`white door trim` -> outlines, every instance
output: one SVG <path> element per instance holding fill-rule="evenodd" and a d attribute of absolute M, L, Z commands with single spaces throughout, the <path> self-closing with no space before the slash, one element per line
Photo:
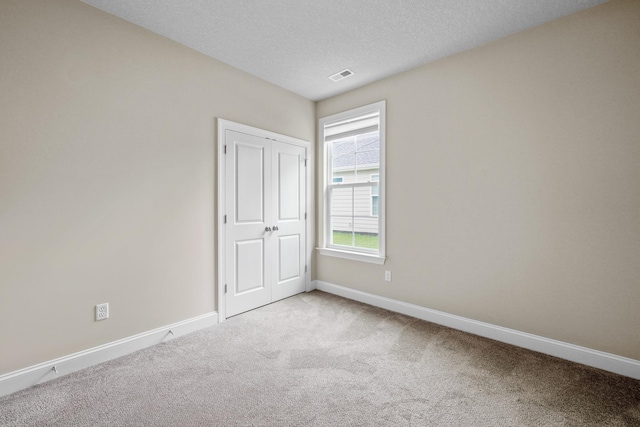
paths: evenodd
<path fill-rule="evenodd" d="M 218 320 L 222 323 L 226 318 L 225 277 L 225 246 L 226 182 L 226 166 L 225 157 L 226 131 L 230 130 L 298 146 L 304 147 L 306 151 L 305 157 L 309 160 L 311 144 L 307 141 L 223 119 L 217 118 L 217 141 L 218 145 L 217 156 L 218 178 L 217 193 L 217 253 L 217 294 Z M 312 165 L 308 164 L 305 171 L 306 179 L 306 191 L 305 208 L 307 215 L 306 229 L 307 241 L 305 248 L 305 263 L 308 267 L 305 273 L 305 286 L 307 290 L 311 290 L 310 271 L 310 261 L 311 252 L 308 248 L 312 229 L 310 206 L 310 181 L 309 171 Z"/>

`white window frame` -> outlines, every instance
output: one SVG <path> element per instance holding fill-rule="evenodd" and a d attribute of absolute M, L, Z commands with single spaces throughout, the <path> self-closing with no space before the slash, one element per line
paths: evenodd
<path fill-rule="evenodd" d="M 385 158 L 386 116 L 386 101 L 380 101 L 372 104 L 322 118 L 319 121 L 319 136 L 318 140 L 321 144 L 323 165 L 322 169 L 323 213 L 321 219 L 324 231 L 320 239 L 319 253 L 323 255 L 382 265 L 386 262 L 385 227 Z M 324 134 L 325 126 L 332 123 L 339 122 L 366 115 L 375 112 L 379 114 L 379 152 L 378 211 L 378 241 L 379 247 L 377 251 L 361 248 L 346 247 L 341 246 L 337 247 L 330 244 L 331 238 L 329 187 L 333 185 L 332 180 L 330 158 L 330 143 L 326 143 Z"/>

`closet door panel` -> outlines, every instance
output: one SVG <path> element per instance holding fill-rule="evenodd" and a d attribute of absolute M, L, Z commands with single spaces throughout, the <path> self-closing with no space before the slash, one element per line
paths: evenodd
<path fill-rule="evenodd" d="M 272 223 L 273 193 L 271 184 L 272 174 L 272 158 L 270 141 L 263 138 L 227 130 L 226 139 L 227 151 L 225 160 L 226 176 L 226 203 L 227 218 L 225 244 L 225 283 L 227 287 L 226 302 L 227 316 L 231 316 L 272 302 L 273 266 L 275 260 L 271 233 L 265 230 Z"/>
<path fill-rule="evenodd" d="M 274 142 L 272 147 L 273 165 L 273 187 L 276 201 L 274 214 L 276 230 L 274 233 L 277 237 L 276 268 L 274 272 L 274 283 L 272 293 L 274 301 L 294 295 L 305 291 L 305 261 L 306 225 L 305 215 L 306 191 L 305 148 L 288 144 Z"/>

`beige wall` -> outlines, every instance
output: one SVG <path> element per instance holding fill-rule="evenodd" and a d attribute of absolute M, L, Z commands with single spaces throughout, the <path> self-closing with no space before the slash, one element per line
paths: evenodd
<path fill-rule="evenodd" d="M 0 1 L 0 365 L 1 374 L 216 310 L 215 297 L 214 226 L 216 174 L 215 165 L 215 118 L 220 117 L 311 141 L 314 140 L 315 114 L 314 103 L 77 1 L 4 0 Z M 94 304 L 110 302 L 111 319 L 101 322 L 93 322 Z"/>
<path fill-rule="evenodd" d="M 640 69 L 640 0 L 617 0 L 318 103 L 318 118 L 381 100 L 387 99 L 387 264 L 379 266 L 317 256 L 317 279 L 443 311 L 640 360 Z M 383 282 L 385 268 L 393 271 L 393 283 Z M 421 191 L 405 191 L 418 186 Z"/>

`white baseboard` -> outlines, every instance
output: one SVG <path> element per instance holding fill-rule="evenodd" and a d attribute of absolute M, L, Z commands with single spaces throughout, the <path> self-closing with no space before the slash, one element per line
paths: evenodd
<path fill-rule="evenodd" d="M 640 379 L 640 361 L 571 344 L 523 332 L 470 319 L 380 296 L 321 281 L 315 281 L 314 287 L 319 290 L 392 311 L 480 336 L 553 356 L 636 379 Z"/>
<path fill-rule="evenodd" d="M 218 312 L 213 312 L 169 325 L 106 344 L 69 355 L 0 376 L 0 397 L 61 376 L 85 368 L 152 346 L 218 323 Z"/>

